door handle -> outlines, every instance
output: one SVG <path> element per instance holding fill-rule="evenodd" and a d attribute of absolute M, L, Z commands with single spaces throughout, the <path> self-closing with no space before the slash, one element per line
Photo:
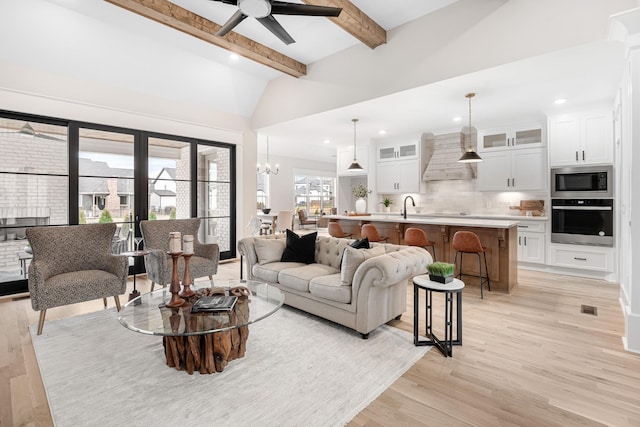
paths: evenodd
<path fill-rule="evenodd" d="M 579 160 L 578 153 L 578 151 L 575 152 L 576 156 L 576 162 L 580 161 Z"/>
<path fill-rule="evenodd" d="M 512 178 L 512 187 L 515 187 L 515 178 Z"/>
<path fill-rule="evenodd" d="M 582 154 L 582 160 L 585 161 L 585 152 L 583 149 Z"/>
<path fill-rule="evenodd" d="M 519 236 L 519 243 L 517 244 L 521 245 L 522 243 L 522 238 L 523 237 Z"/>
<path fill-rule="evenodd" d="M 587 258 L 578 257 L 574 257 L 575 260 L 586 261 L 587 261 Z"/>
<path fill-rule="evenodd" d="M 526 246 L 527 245 L 526 240 L 526 235 L 524 238 L 524 245 Z"/>

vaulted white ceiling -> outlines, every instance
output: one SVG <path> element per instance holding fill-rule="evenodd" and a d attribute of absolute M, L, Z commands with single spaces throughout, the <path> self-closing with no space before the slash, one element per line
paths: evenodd
<path fill-rule="evenodd" d="M 232 60 L 225 50 L 100 0 L 22 0 L 0 2 L 0 60 L 0 64 L 15 64 L 73 78 L 195 105 L 208 110 L 233 114 L 251 119 L 266 95 L 287 97 L 288 93 L 272 93 L 266 90 L 277 81 L 290 82 L 293 78 L 243 58 Z M 542 117 L 551 112 L 613 98 L 621 75 L 622 45 L 606 41 L 606 17 L 598 22 L 601 39 L 583 45 L 576 41 L 572 47 L 525 57 L 516 61 L 456 76 L 447 76 L 431 84 L 415 86 L 382 96 L 360 96 L 361 101 L 318 108 L 312 113 L 283 120 L 260 120 L 256 132 L 270 137 L 271 153 L 307 156 L 313 146 L 314 157 L 330 161 L 336 146 L 352 143 L 352 118 L 359 117 L 358 136 L 362 141 L 379 138 L 378 130 L 385 129 L 388 137 L 417 134 L 422 131 L 445 132 L 461 128 L 467 120 L 467 105 L 464 94 L 472 90 L 478 94 L 473 101 L 473 126 L 478 127 L 496 126 L 511 121 Z M 277 16 L 278 20 L 297 42 L 287 47 L 253 19 L 246 19 L 235 30 L 240 33 L 299 61 L 310 64 L 311 74 L 300 80 L 315 82 L 313 71 L 338 62 L 330 59 L 354 50 L 366 49 L 353 37 L 325 18 L 297 16 Z M 371 58 L 383 52 L 392 58 L 403 28 L 420 19 L 469 3 L 452 0 L 351 0 L 356 5 L 388 31 L 388 43 L 366 54 Z M 172 0 L 176 4 L 221 24 L 235 11 L 235 7 L 207 0 Z M 536 8 L 540 2 L 529 0 L 473 0 L 497 10 L 506 5 Z M 455 28 L 453 35 L 463 40 L 465 30 L 456 19 L 438 26 Z M 592 23 L 566 22 L 567 32 L 582 33 Z M 417 39 L 413 55 L 421 55 L 421 48 L 430 41 Z M 552 102 L 560 96 L 569 100 L 564 107 L 554 106 Z M 545 28 L 541 27 L 533 39 L 546 37 Z M 638 4 L 634 1 L 615 0 L 615 4 Z M 454 116 L 462 116 L 462 123 L 451 122 Z M 504 22 L 513 28 L 518 28 L 518 22 Z M 332 145 L 321 144 L 330 138 Z M 579 3 L 563 0 L 562 4 Z M 348 68 L 334 70 L 349 72 Z"/>

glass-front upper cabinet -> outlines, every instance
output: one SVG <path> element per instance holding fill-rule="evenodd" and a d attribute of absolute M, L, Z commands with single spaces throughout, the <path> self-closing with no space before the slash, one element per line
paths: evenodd
<path fill-rule="evenodd" d="M 479 151 L 488 151 L 518 148 L 531 148 L 545 145 L 545 127 L 543 123 L 534 123 L 532 124 L 527 124 L 495 129 L 482 130 L 478 131 L 478 139 Z"/>
<path fill-rule="evenodd" d="M 414 142 L 394 143 L 381 142 L 378 146 L 377 151 L 377 161 L 387 161 L 417 158 L 419 154 L 418 151 L 418 141 Z"/>

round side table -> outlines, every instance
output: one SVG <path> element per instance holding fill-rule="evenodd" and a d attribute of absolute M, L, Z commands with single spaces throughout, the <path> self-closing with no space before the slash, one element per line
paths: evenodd
<path fill-rule="evenodd" d="M 140 296 L 140 292 L 136 288 L 136 269 L 137 265 L 136 261 L 138 257 L 143 257 L 151 252 L 144 250 L 137 250 L 135 251 L 131 251 L 123 252 L 117 255 L 128 257 L 132 257 L 134 260 L 133 283 L 133 289 L 129 296 L 129 301 L 136 298 Z M 139 299 L 136 304 L 140 303 Z"/>
<path fill-rule="evenodd" d="M 414 293 L 414 345 L 419 346 L 434 345 L 447 357 L 452 357 L 452 345 L 462 345 L 462 291 L 465 285 L 461 280 L 454 278 L 453 281 L 444 284 L 430 280 L 428 274 L 417 276 L 413 278 Z M 433 321 L 432 316 L 433 292 L 445 293 L 445 302 L 444 329 L 445 335 L 443 341 L 434 334 L 432 329 Z M 429 340 L 420 340 L 418 333 L 419 305 L 419 290 L 422 289 L 426 291 L 426 299 L 425 303 L 426 313 L 426 336 Z M 456 340 L 453 339 L 453 295 L 456 294 Z"/>

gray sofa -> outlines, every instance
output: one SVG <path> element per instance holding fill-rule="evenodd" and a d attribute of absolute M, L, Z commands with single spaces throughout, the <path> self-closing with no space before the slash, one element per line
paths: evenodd
<path fill-rule="evenodd" d="M 280 262 L 286 239 L 285 234 L 243 238 L 238 244 L 239 253 L 245 258 L 248 279 L 265 281 L 278 287 L 285 294 L 285 304 L 351 328 L 362 334 L 362 338 L 368 338 L 369 333 L 381 325 L 401 315 L 405 311 L 408 279 L 416 275 L 425 273 L 427 265 L 433 261 L 431 255 L 423 248 L 385 244 L 371 244 L 371 249 L 356 249 L 348 246 L 354 240 L 317 236 L 315 246 L 315 263 Z"/>

